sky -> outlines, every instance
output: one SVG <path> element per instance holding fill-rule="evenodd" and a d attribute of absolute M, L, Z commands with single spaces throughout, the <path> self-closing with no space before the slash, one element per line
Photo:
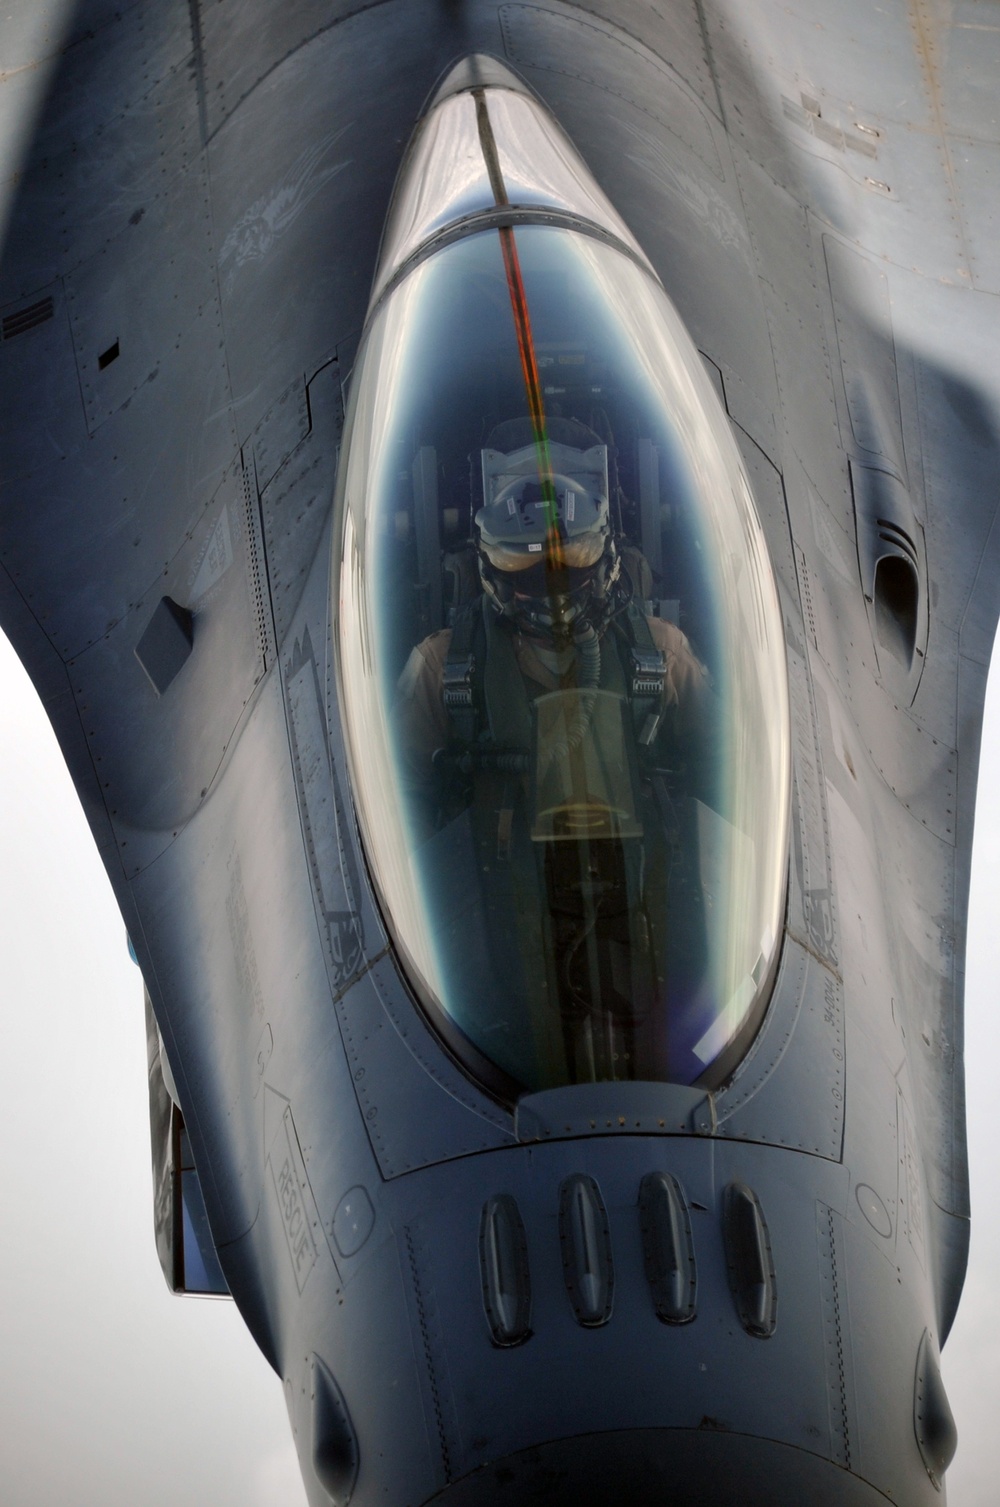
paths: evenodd
<path fill-rule="evenodd" d="M 57 745 L 37 697 L 8 644 L 0 641 L 0 1167 L 0 1498 L 11 1507 L 306 1507 L 280 1382 L 256 1348 L 231 1301 L 179 1298 L 168 1293 L 154 1248 L 142 983 L 128 954 L 124 926 Z"/>
<path fill-rule="evenodd" d="M 6 641 L 0 640 L 0 1028 L 0 1475 L 6 1507 L 306 1507 L 279 1381 L 258 1352 L 231 1302 L 173 1297 L 166 1289 L 154 1250 L 142 985 L 127 950 L 123 924 L 53 735 L 32 687 Z M 948 1480 L 949 1507 L 996 1507 L 995 1433 L 1000 1401 L 1000 1214 L 995 1195 L 1000 1117 L 995 1091 L 996 983 L 1000 973 L 1000 929 L 995 922 L 1000 873 L 1000 671 L 989 692 L 974 862 L 967 993 L 967 1059 L 974 1216 L 971 1266 L 957 1325 L 943 1356 L 945 1377 L 961 1440 Z"/>
<path fill-rule="evenodd" d="M 997 1500 L 996 1430 L 1000 1404 L 1000 1209 L 996 1195 L 1000 1157 L 1000 1103 L 997 1096 L 997 1056 L 1000 1046 L 998 983 L 1000 967 L 1000 656 L 994 658 L 987 692 L 973 856 L 965 1004 L 966 1038 L 966 1080 L 972 1209 L 970 1262 L 960 1310 L 942 1357 L 944 1379 L 959 1431 L 959 1449 L 948 1477 L 948 1507 L 995 1507 Z"/>

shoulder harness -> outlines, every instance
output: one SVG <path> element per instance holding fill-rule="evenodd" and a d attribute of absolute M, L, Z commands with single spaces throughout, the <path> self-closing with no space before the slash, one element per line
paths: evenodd
<path fill-rule="evenodd" d="M 499 623 L 493 621 L 489 606 L 482 596 L 467 604 L 456 614 L 447 656 L 443 668 L 443 697 L 452 743 L 467 747 L 476 743 L 492 722 L 486 702 L 486 634 L 503 631 Z M 655 645 L 647 618 L 637 605 L 631 604 L 613 625 L 628 651 L 628 659 L 622 654 L 628 698 L 636 737 L 641 748 L 652 745 L 662 724 L 667 663 L 665 653 Z"/>

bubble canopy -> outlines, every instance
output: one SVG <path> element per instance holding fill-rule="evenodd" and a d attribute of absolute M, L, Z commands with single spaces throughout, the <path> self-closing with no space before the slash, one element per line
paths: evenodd
<path fill-rule="evenodd" d="M 772 987 L 781 937 L 787 862 L 789 723 L 782 625 L 769 557 L 746 477 L 719 402 L 679 317 L 657 281 L 627 253 L 573 228 L 520 223 L 477 230 L 430 253 L 390 289 L 371 318 L 355 370 L 338 483 L 334 553 L 334 638 L 350 770 L 366 858 L 401 966 L 429 1017 L 467 1070 L 502 1098 L 574 1082 L 638 1079 L 718 1086 L 732 1072 L 756 1033 Z"/>
<path fill-rule="evenodd" d="M 750 1044 L 773 984 L 785 894 L 790 739 L 782 626 L 766 544 L 724 415 L 676 311 L 654 279 L 618 250 L 567 229 L 533 225 L 471 233 L 416 265 L 373 315 L 355 371 L 337 496 L 334 629 L 349 763 L 366 858 L 405 974 L 432 1020 L 473 1075 L 507 1096 L 573 1082 L 628 1078 L 718 1085 Z M 490 570 L 481 525 L 509 493 L 521 538 L 539 563 L 527 571 Z M 574 571 L 559 555 L 576 537 L 567 513 L 586 514 L 602 544 L 601 562 Z M 523 307 L 513 297 L 503 234 L 514 243 Z M 550 607 L 546 632 L 520 614 L 519 600 Z M 543 527 L 520 527 L 531 508 Z"/>

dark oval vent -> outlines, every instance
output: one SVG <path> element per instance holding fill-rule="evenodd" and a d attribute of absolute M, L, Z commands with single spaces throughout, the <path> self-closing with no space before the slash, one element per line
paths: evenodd
<path fill-rule="evenodd" d="M 314 1473 L 336 1507 L 346 1507 L 355 1486 L 359 1463 L 357 1441 L 347 1408 L 339 1388 L 324 1363 L 315 1354 L 312 1358 L 312 1448 Z"/>
<path fill-rule="evenodd" d="M 654 1171 L 643 1179 L 640 1190 L 639 1205 L 645 1270 L 657 1315 L 663 1322 L 679 1324 L 688 1322 L 695 1317 L 696 1271 L 689 1213 L 683 1192 L 677 1180 L 669 1174 Z"/>
<path fill-rule="evenodd" d="M 878 640 L 908 671 L 912 663 L 916 642 L 918 621 L 919 587 L 916 569 L 908 560 L 899 555 L 882 557 L 877 563 L 874 578 L 874 607 Z"/>
<path fill-rule="evenodd" d="M 741 1323 L 749 1334 L 762 1338 L 772 1335 L 776 1325 L 777 1301 L 775 1273 L 768 1230 L 756 1194 L 744 1184 L 735 1181 L 726 1189 L 724 1213 L 724 1231 L 728 1273 Z"/>
<path fill-rule="evenodd" d="M 561 1186 L 559 1225 L 565 1283 L 578 1321 L 584 1327 L 597 1327 L 607 1322 L 612 1312 L 614 1272 L 607 1214 L 597 1183 L 588 1175 L 576 1174 L 566 1179 Z"/>
<path fill-rule="evenodd" d="M 945 1391 L 935 1346 L 928 1331 L 925 1330 L 919 1347 L 915 1380 L 914 1411 L 914 1427 L 919 1448 L 926 1468 L 935 1486 L 940 1487 L 942 1477 L 953 1459 L 957 1446 L 957 1430 Z"/>
<path fill-rule="evenodd" d="M 490 1198 L 483 1208 L 480 1226 L 479 1245 L 484 1305 L 494 1343 L 503 1348 L 520 1344 L 530 1336 L 531 1291 L 526 1238 L 522 1219 L 515 1199 L 506 1193 Z"/>

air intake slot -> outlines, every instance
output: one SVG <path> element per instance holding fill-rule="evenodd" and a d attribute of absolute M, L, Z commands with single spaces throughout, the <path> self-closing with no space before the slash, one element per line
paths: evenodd
<path fill-rule="evenodd" d="M 645 1270 L 657 1315 L 664 1323 L 679 1324 L 688 1322 L 695 1317 L 696 1270 L 688 1207 L 678 1180 L 669 1174 L 653 1172 L 644 1177 L 640 1188 L 639 1207 Z"/>
<path fill-rule="evenodd" d="M 776 1327 L 777 1305 L 776 1280 L 768 1230 L 756 1194 L 744 1184 L 735 1181 L 726 1189 L 724 1212 L 724 1235 L 729 1279 L 741 1323 L 749 1334 L 762 1338 L 771 1337 Z"/>
<path fill-rule="evenodd" d="M 45 298 L 24 307 L 2 318 L 2 336 L 4 340 L 9 340 L 49 320 L 53 315 L 54 309 L 53 298 L 47 295 Z"/>
<path fill-rule="evenodd" d="M 909 555 L 914 565 L 918 565 L 918 554 L 916 545 L 912 537 L 901 527 L 889 520 L 878 518 L 877 522 L 879 537 L 883 542 L 900 549 Z"/>
<path fill-rule="evenodd" d="M 958 1443 L 957 1430 L 945 1391 L 936 1349 L 929 1332 L 925 1330 L 919 1347 L 914 1388 L 914 1428 L 920 1452 L 929 1476 L 936 1487 L 940 1489 L 942 1477 L 953 1459 Z"/>
<path fill-rule="evenodd" d="M 597 1183 L 588 1175 L 576 1174 L 565 1180 L 561 1186 L 559 1226 L 565 1282 L 578 1322 L 585 1327 L 599 1327 L 607 1322 L 612 1312 L 614 1272 L 607 1214 Z"/>
<path fill-rule="evenodd" d="M 357 1439 L 342 1393 L 326 1365 L 315 1354 L 312 1358 L 312 1437 L 313 1467 L 318 1480 L 336 1507 L 345 1507 L 352 1495 L 357 1478 L 359 1462 Z"/>
<path fill-rule="evenodd" d="M 488 1200 L 482 1211 L 479 1245 L 484 1305 L 494 1342 L 497 1346 L 508 1347 L 523 1343 L 530 1335 L 531 1290 L 526 1238 L 522 1219 L 516 1202 L 511 1195 L 501 1194 Z"/>
<path fill-rule="evenodd" d="M 894 655 L 908 672 L 912 664 L 916 641 L 919 599 L 918 579 L 915 566 L 896 554 L 880 559 L 876 566 L 873 591 L 877 638 L 880 645 Z"/>
<path fill-rule="evenodd" d="M 928 593 L 924 536 L 907 489 L 895 474 L 851 461 L 851 469 L 860 574 L 881 680 L 894 699 L 905 706 L 912 703 L 922 672 L 928 632 Z"/>

